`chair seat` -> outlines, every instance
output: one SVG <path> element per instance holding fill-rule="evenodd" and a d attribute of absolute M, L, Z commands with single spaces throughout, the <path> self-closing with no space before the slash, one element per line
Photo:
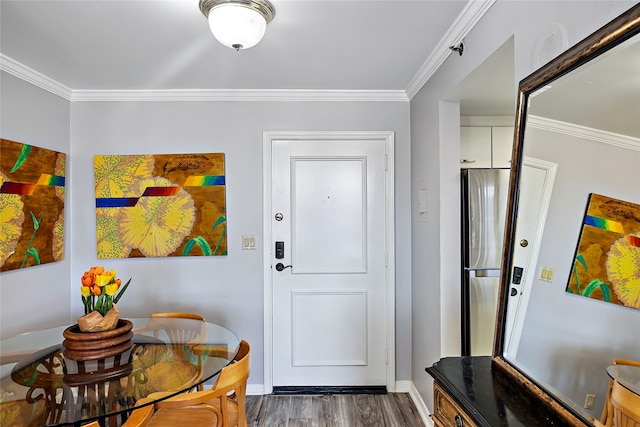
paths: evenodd
<path fill-rule="evenodd" d="M 187 404 L 181 405 L 174 407 L 163 407 L 159 404 L 142 406 L 148 402 L 148 398 L 144 398 L 139 401 L 140 407 L 134 410 L 122 427 L 174 427 L 179 426 L 202 427 L 217 427 L 222 425 L 222 416 L 220 410 L 205 403 Z"/>
<path fill-rule="evenodd" d="M 211 407 L 204 405 L 198 405 L 176 409 L 158 409 L 153 415 L 151 419 L 146 426 L 151 427 L 174 427 L 179 426 L 202 427 L 216 427 L 222 424 L 218 422 L 218 416 Z"/>

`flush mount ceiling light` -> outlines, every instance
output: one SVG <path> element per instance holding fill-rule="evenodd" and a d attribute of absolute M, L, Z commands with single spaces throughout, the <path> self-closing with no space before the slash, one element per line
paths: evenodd
<path fill-rule="evenodd" d="M 275 8 L 266 0 L 200 0 L 199 5 L 201 11 L 208 19 L 210 28 L 216 39 L 224 45 L 236 50 L 247 49 L 256 45 L 263 38 L 268 23 L 272 20 L 275 14 Z"/>

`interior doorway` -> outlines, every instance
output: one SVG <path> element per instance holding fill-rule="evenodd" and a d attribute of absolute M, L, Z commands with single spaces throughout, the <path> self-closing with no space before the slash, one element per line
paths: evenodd
<path fill-rule="evenodd" d="M 445 98 L 449 101 L 456 101 L 459 105 L 459 126 L 465 130 L 465 135 L 488 133 L 489 137 L 478 141 L 477 147 L 489 160 L 487 164 L 482 163 L 482 168 L 509 168 L 515 118 L 517 86 L 515 79 L 514 38 L 510 37 L 457 85 Z M 499 280 L 492 280 L 490 286 L 484 283 L 481 290 L 478 286 L 478 280 L 469 278 L 471 267 L 465 264 L 464 254 L 469 253 L 468 240 L 460 236 L 462 228 L 468 228 L 469 218 L 465 218 L 461 208 L 458 233 L 461 242 L 459 251 L 460 279 L 458 289 L 446 291 L 457 294 L 446 297 L 450 301 L 459 301 L 460 332 L 458 337 L 460 344 L 460 354 L 464 356 L 473 355 L 488 355 L 492 354 L 495 317 L 487 315 L 489 311 L 496 312 Z M 499 276 L 493 267 L 489 265 L 480 267 L 481 273 Z M 467 159 L 459 158 L 462 168 L 478 168 L 480 164 L 466 164 Z M 496 225 L 496 230 L 501 229 L 501 235 L 494 236 L 496 241 L 503 241 L 504 223 Z M 460 201 L 463 206 L 464 201 L 461 193 Z M 469 146 L 467 137 L 465 148 Z M 479 335 L 478 330 L 486 332 Z M 500 208 L 506 210 L 506 205 Z"/>

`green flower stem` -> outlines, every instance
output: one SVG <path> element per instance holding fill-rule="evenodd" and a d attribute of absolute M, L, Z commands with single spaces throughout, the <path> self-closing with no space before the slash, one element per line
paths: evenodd
<path fill-rule="evenodd" d="M 31 212 L 30 212 L 34 225 L 34 229 L 28 244 L 21 266 L 21 268 L 24 268 L 29 255 L 32 255 L 36 261 L 39 266 L 40 261 L 37 249 L 32 247 L 32 244 L 36 233 L 39 228 L 40 223 L 43 217 L 43 213 L 41 213 L 40 218 L 36 219 L 35 215 Z"/>

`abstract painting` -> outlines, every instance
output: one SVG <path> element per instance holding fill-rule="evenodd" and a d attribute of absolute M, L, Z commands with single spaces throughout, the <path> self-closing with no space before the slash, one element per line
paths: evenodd
<path fill-rule="evenodd" d="M 224 153 L 197 154 L 94 155 L 94 175 L 96 202 L 96 230 L 98 258 L 119 258 L 185 256 L 210 256 L 227 255 L 225 177 Z"/>
<path fill-rule="evenodd" d="M 55 151 L 5 139 L 0 139 L 0 271 L 14 270 L 62 260 L 64 256 L 64 211 L 66 154 Z"/>
<path fill-rule="evenodd" d="M 630 202 L 592 193 L 590 195 L 574 260 L 572 271 L 566 291 L 572 293 L 640 310 L 640 205 Z"/>

